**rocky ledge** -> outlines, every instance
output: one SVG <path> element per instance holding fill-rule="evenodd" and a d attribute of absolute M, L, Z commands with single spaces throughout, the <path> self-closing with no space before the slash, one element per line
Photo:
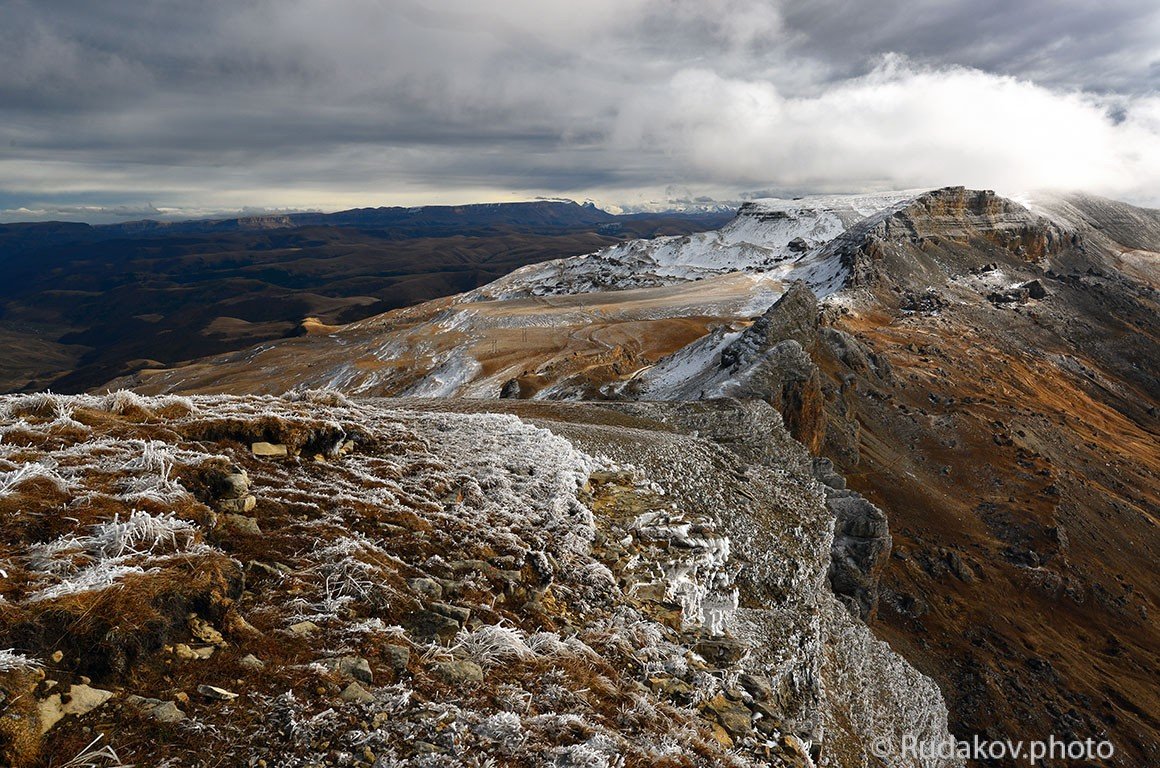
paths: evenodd
<path fill-rule="evenodd" d="M 935 742 L 946 737 L 946 711 L 937 688 L 872 635 L 828 589 L 835 521 L 809 458 L 768 403 L 630 404 L 590 406 L 348 400 L 331 392 L 271 397 L 143 398 L 124 392 L 101 397 L 38 395 L 0 398 L 0 649 L 0 723 L 0 763 L 18 768 L 49 765 L 450 766 L 468 765 L 651 766 L 871 766 L 873 743 L 899 744 L 904 733 Z"/>

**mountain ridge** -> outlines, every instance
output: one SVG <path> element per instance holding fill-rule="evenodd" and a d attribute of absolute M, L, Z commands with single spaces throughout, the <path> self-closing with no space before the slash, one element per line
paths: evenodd
<path fill-rule="evenodd" d="M 1150 762 L 1160 753 L 1160 725 L 1151 716 L 1157 692 L 1139 677 L 1159 639 L 1148 618 L 1160 602 L 1149 568 L 1160 550 L 1154 509 L 1160 508 L 1157 350 L 1160 346 L 1155 229 L 1160 213 L 1087 196 L 1023 205 L 988 192 L 957 187 L 904 196 L 822 242 L 792 243 L 783 228 L 776 242 L 726 248 L 720 273 L 693 259 L 694 273 L 664 273 L 664 263 L 678 264 L 683 241 L 618 245 L 600 255 L 517 272 L 473 293 L 360 321 L 333 333 L 116 382 L 146 392 L 278 392 L 295 387 L 334 387 L 357 395 L 404 394 L 450 397 L 604 400 L 727 397 L 763 400 L 777 408 L 792 435 L 832 463 L 837 474 L 832 502 L 845 531 L 831 579 L 875 630 L 940 685 L 950 707 L 952 732 L 1035 738 L 1035 733 L 1112 734 L 1119 766 Z M 797 328 L 794 334 L 751 332 L 760 316 L 796 284 L 786 281 L 800 265 L 824 264 L 828 271 L 802 269 L 799 293 L 818 286 L 821 304 L 791 301 L 767 328 Z M 878 536 L 861 537 L 882 524 L 870 509 L 842 495 L 847 486 L 888 518 L 892 548 Z M 612 269 L 626 252 L 642 256 L 622 272 Z M 785 211 L 772 210 L 768 221 L 779 227 Z M 1106 680 L 1120 681 L 1115 696 L 1106 691 Z"/>

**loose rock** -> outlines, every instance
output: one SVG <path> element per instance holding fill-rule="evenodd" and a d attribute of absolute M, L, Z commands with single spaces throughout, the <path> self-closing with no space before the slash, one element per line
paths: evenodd
<path fill-rule="evenodd" d="M 439 600 L 443 595 L 443 590 L 439 583 L 433 579 L 429 578 L 414 578 L 407 581 L 411 589 L 423 596 L 432 600 Z"/>
<path fill-rule="evenodd" d="M 367 683 L 373 683 L 373 674 L 368 661 L 360 657 L 347 656 L 338 658 L 325 659 L 322 663 L 332 672 L 336 672 L 342 676 Z"/>
<path fill-rule="evenodd" d="M 364 703 L 362 704 L 374 702 L 374 696 L 368 692 L 356 681 L 350 683 L 340 694 L 340 699 L 347 702 Z"/>
<path fill-rule="evenodd" d="M 286 631 L 292 635 L 298 637 L 307 637 L 315 634 L 320 631 L 319 626 L 313 622 L 309 621 L 302 621 L 289 626 Z"/>
<path fill-rule="evenodd" d="M 42 731 L 46 732 L 67 715 L 83 715 L 101 706 L 114 696 L 113 692 L 91 687 L 86 684 L 79 684 L 71 687 L 66 695 L 54 694 L 40 702 L 40 711 Z"/>
<path fill-rule="evenodd" d="M 174 702 L 136 696 L 131 696 L 126 699 L 127 703 L 138 708 L 145 714 L 158 722 L 169 723 L 180 722 L 188 717 L 180 710 Z"/>
<path fill-rule="evenodd" d="M 398 672 L 406 669 L 410 659 L 410 652 L 408 648 L 397 645 L 390 644 L 383 646 L 383 660 Z"/>
<path fill-rule="evenodd" d="M 211 700 L 228 701 L 236 698 L 240 695 L 219 687 L 205 684 L 197 685 L 197 692 Z"/>
<path fill-rule="evenodd" d="M 252 654 L 247 654 L 238 661 L 239 666 L 252 671 L 259 671 L 265 668 L 266 664 L 261 660 Z"/>
<path fill-rule="evenodd" d="M 474 683 L 483 682 L 484 674 L 482 668 L 474 662 L 467 660 L 453 660 L 451 661 L 437 662 L 434 670 L 435 674 L 446 682 L 451 684 Z"/>

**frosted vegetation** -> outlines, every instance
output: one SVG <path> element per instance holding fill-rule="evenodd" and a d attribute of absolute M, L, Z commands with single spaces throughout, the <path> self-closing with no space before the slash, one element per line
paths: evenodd
<path fill-rule="evenodd" d="M 85 674 L 115 695 L 96 721 L 69 716 L 47 734 L 48 748 L 78 755 L 93 739 L 85 724 L 116 721 L 107 748 L 131 763 L 140 744 L 153 744 L 147 764 L 194 765 L 208 752 L 231 764 L 375 766 L 532 765 L 586 766 L 802 765 L 834 714 L 821 685 L 827 641 L 856 656 L 868 681 L 898 660 L 886 649 L 851 651 L 850 638 L 861 638 L 824 587 L 828 516 L 795 471 L 763 469 L 745 483 L 768 496 L 764 524 L 750 501 L 722 484 L 724 453 L 701 440 L 636 437 L 631 429 L 566 436 L 508 415 L 421 411 L 387 401 L 353 402 L 334 392 L 302 392 L 286 397 L 143 398 L 124 392 L 106 396 L 7 396 L 0 399 L 0 511 L 7 521 L 0 547 L 3 624 L 0 676 L 25 674 L 64 649 L 55 677 Z M 841 721 L 862 723 L 863 733 L 832 738 L 836 762 L 839 743 L 898 727 L 900 716 L 945 727 L 945 709 L 916 672 L 903 699 L 874 714 L 851 692 Z M 118 719 L 132 696 L 158 702 L 207 684 L 239 695 L 217 700 L 193 696 L 159 739 L 148 719 Z M 285 458 L 254 456 L 257 441 L 286 446 Z M 248 493 L 256 497 L 243 515 L 227 511 Z M 745 727 L 724 729 L 733 707 Z M 782 698 L 758 701 L 764 685 Z M 766 682 L 741 685 L 743 674 Z"/>
<path fill-rule="evenodd" d="M 5 541 L 5 599 L 26 617 L 71 603 L 97 605 L 103 592 L 146 589 L 144 581 L 166 582 L 176 576 L 175 565 L 228 557 L 209 508 L 182 484 L 190 469 L 239 459 L 239 448 L 188 437 L 235 425 L 274 424 L 286 433 L 333 434 L 339 445 L 356 433 L 367 445 L 332 463 L 269 463 L 261 468 L 260 492 L 264 506 L 293 511 L 274 535 L 286 538 L 277 557 L 287 568 L 265 600 L 251 607 L 250 621 L 274 634 L 306 620 L 321 628 L 304 651 L 358 650 L 393 639 L 412 652 L 414 680 L 372 689 L 373 703 L 347 704 L 343 713 L 293 689 L 251 702 L 274 743 L 284 735 L 293 753 L 278 765 L 307 765 L 318 734 L 334 734 L 351 763 L 369 747 L 387 764 L 446 764 L 405 758 L 408 744 L 424 737 L 458 755 L 468 750 L 581 765 L 621 765 L 625 754 L 720 752 L 693 711 L 675 711 L 623 680 L 617 659 L 657 655 L 656 642 L 670 632 L 618 604 L 614 582 L 590 551 L 595 529 L 592 512 L 578 497 L 599 460 L 575 450 L 569 442 L 508 415 L 431 415 L 353 405 L 337 394 L 297 395 L 296 400 L 212 398 L 144 400 L 121 392 L 109 397 L 10 396 L 0 400 L 4 436 L 0 446 L 0 493 L 15 516 L 55 514 L 54 534 L 35 542 Z M 479 619 L 445 639 L 418 639 L 398 626 L 416 602 L 404 579 L 449 572 L 445 565 L 454 558 L 480 562 L 458 582 Z M 564 633 L 529 624 L 525 612 L 489 606 L 504 596 L 487 575 L 486 554 L 540 584 L 538 591 L 586 622 Z M 466 700 L 431 672 L 439 663 L 470 662 L 498 677 Z M 228 717 L 184 720 L 180 727 L 223 748 L 240 749 Z M 392 719 L 371 730 L 350 729 L 366 716 L 359 705 L 382 715 L 414 710 L 412 685 L 425 690 L 418 711 L 437 715 L 436 719 Z M 0 672 L 36 664 L 19 652 L 0 652 Z M 404 542 L 396 522 L 388 532 L 377 523 L 386 516 L 408 523 Z M 683 731 L 660 726 L 671 719 L 689 721 Z M 670 643 L 667 651 L 679 658 L 685 649 Z"/>

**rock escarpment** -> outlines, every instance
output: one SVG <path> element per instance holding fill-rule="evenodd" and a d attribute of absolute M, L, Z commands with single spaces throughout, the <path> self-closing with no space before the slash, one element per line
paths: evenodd
<path fill-rule="evenodd" d="M 871 619 L 877 611 L 879 579 L 890 553 L 892 541 L 886 514 L 859 494 L 847 488 L 845 479 L 834 471 L 832 462 L 828 459 L 820 458 L 814 460 L 814 474 L 825 487 L 826 506 L 834 516 L 834 535 L 828 574 L 831 589 L 853 613 L 863 620 Z"/>
<path fill-rule="evenodd" d="M 784 432 L 778 413 L 764 403 L 559 405 L 496 401 L 351 401 L 331 392 L 290 398 L 146 398 L 120 393 L 104 397 L 29 396 L 1 398 L 0 501 L 7 517 L 0 544 L 5 619 L 0 631 L 0 686 L 6 693 L 0 743 L 6 764 L 25 768 L 51 756 L 114 754 L 127 763 L 196 766 L 218 762 L 288 766 L 481 765 L 493 760 L 515 765 L 870 766 L 870 743 L 913 734 L 933 742 L 946 737 L 946 712 L 937 689 L 852 618 L 825 586 L 833 526 L 806 452 Z M 85 647 L 99 624 L 103 649 Z"/>
<path fill-rule="evenodd" d="M 734 341 L 722 350 L 720 368 L 732 378 L 720 387 L 721 394 L 742 399 L 762 399 L 774 406 L 781 413 L 791 435 L 814 453 L 819 450 L 826 435 L 820 372 L 810 357 L 818 343 L 818 307 L 816 298 L 803 282 L 795 282 L 784 295 Z"/>
<path fill-rule="evenodd" d="M 962 187 L 949 187 L 924 194 L 897 210 L 884 211 L 850 228 L 825 248 L 840 259 L 850 275 L 846 286 L 871 288 L 883 284 L 921 289 L 945 282 L 948 277 L 981 267 L 992 260 L 1014 265 L 1030 263 L 1058 253 L 1071 242 L 1072 235 L 1054 222 L 1033 213 L 1023 206 L 989 191 L 969 190 Z"/>

